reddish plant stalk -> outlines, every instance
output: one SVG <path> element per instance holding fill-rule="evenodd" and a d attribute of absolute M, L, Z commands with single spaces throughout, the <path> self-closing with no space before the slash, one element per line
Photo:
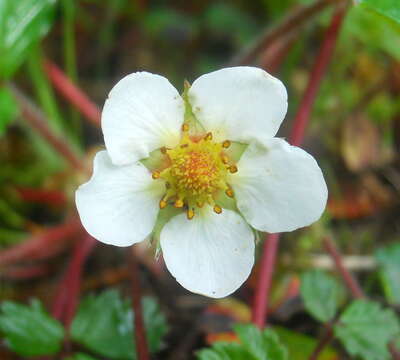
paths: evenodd
<path fill-rule="evenodd" d="M 73 218 L 60 225 L 47 229 L 41 233 L 33 236 L 19 244 L 0 252 L 0 262 L 1 266 L 5 266 L 17 263 L 17 262 L 37 260 L 44 259 L 57 253 L 61 249 L 64 247 L 66 241 L 77 234 L 81 227 L 77 219 Z"/>
<path fill-rule="evenodd" d="M 22 187 L 16 187 L 16 190 L 23 200 L 29 202 L 41 203 L 50 205 L 59 206 L 64 205 L 67 201 L 66 197 L 64 193 L 58 190 L 46 190 L 38 188 Z"/>
<path fill-rule="evenodd" d="M 300 6 L 296 8 L 291 12 L 275 26 L 267 28 L 264 33 L 247 48 L 232 59 L 229 63 L 230 66 L 245 65 L 251 63 L 260 53 L 265 52 L 267 48 L 271 46 L 275 41 L 291 31 L 296 30 L 301 26 L 307 23 L 311 17 L 317 14 L 331 4 L 338 0 L 318 0 L 308 6 Z"/>
<path fill-rule="evenodd" d="M 327 329 L 324 335 L 320 340 L 309 358 L 309 360 L 317 360 L 320 354 L 329 343 L 333 340 L 334 334 L 333 329 L 331 325 L 328 325 Z"/>
<path fill-rule="evenodd" d="M 129 254 L 129 261 L 131 270 L 132 284 L 132 303 L 134 315 L 134 340 L 136 345 L 136 349 L 138 360 L 148 360 L 150 359 L 146 335 L 142 312 L 142 298 L 140 282 L 139 266 L 135 255 L 131 248 L 128 250 Z"/>
<path fill-rule="evenodd" d="M 268 298 L 270 291 L 273 273 L 276 260 L 276 256 L 280 233 L 275 234 L 269 234 L 264 243 L 263 254 L 262 252 L 261 258 L 260 269 L 257 288 L 255 294 L 252 315 L 252 320 L 255 325 L 262 329 L 265 325 L 267 312 Z"/>
<path fill-rule="evenodd" d="M 297 113 L 294 120 L 293 126 L 289 140 L 291 144 L 296 146 L 300 145 L 304 137 L 304 133 L 309 120 L 312 109 L 314 103 L 323 77 L 326 71 L 328 65 L 332 57 L 341 25 L 345 14 L 346 8 L 341 4 L 337 6 L 337 7 L 331 21 L 330 25 L 325 34 L 324 40 L 318 54 L 314 65 L 305 91 Z"/>
<path fill-rule="evenodd" d="M 89 235 L 85 235 L 75 246 L 70 262 L 62 279 L 53 304 L 52 312 L 53 316 L 63 322 L 66 327 L 69 327 L 77 308 L 81 282 L 81 276 L 85 262 L 95 245 L 95 240 Z"/>
<path fill-rule="evenodd" d="M 44 69 L 46 73 L 56 90 L 67 100 L 77 108 L 82 114 L 84 116 L 91 122 L 96 126 L 100 126 L 100 122 L 101 114 L 100 110 L 97 105 L 93 103 L 85 93 L 80 89 L 62 72 L 60 68 L 55 64 L 49 60 L 44 60 Z"/>
<path fill-rule="evenodd" d="M 304 136 L 304 132 L 310 116 L 312 107 L 315 101 L 318 89 L 333 53 L 334 48 L 345 11 L 344 7 L 340 4 L 337 8 L 332 18 L 331 23 L 325 34 L 324 40 L 321 47 L 312 70 L 309 81 L 304 94 L 297 113 L 295 117 L 293 127 L 288 141 L 293 145 L 297 146 L 302 143 Z M 261 260 L 258 284 L 255 295 L 253 307 L 252 320 L 258 327 L 263 328 L 266 321 L 269 294 L 271 285 L 271 281 L 275 265 L 279 238 L 279 234 L 269 234 L 265 242 Z"/>
<path fill-rule="evenodd" d="M 339 252 L 333 240 L 329 237 L 323 237 L 323 244 L 326 250 L 330 255 L 335 264 L 337 270 L 341 276 L 346 286 L 350 292 L 353 298 L 357 299 L 365 297 L 364 293 L 352 274 L 346 268 L 343 263 L 341 254 Z"/>
<path fill-rule="evenodd" d="M 74 168 L 80 171 L 88 171 L 69 145 L 65 140 L 55 134 L 48 125 L 48 122 L 45 115 L 13 84 L 9 84 L 9 87 L 13 93 L 15 98 L 19 104 L 22 114 L 25 119 L 31 126 L 35 130 Z"/>

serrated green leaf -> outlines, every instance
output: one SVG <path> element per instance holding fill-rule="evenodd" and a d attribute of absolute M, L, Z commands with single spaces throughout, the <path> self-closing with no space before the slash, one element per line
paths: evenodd
<path fill-rule="evenodd" d="M 235 331 L 240 340 L 240 344 L 234 343 L 226 343 L 222 342 L 213 344 L 211 348 L 201 350 L 197 354 L 197 358 L 200 360 L 240 360 L 244 359 L 249 360 L 287 360 L 287 350 L 280 342 L 277 335 L 272 330 L 268 329 L 261 331 L 258 328 L 251 324 L 237 324 L 235 327 Z"/>
<path fill-rule="evenodd" d="M 278 336 L 272 330 L 268 329 L 261 331 L 253 325 L 247 324 L 239 324 L 235 326 L 235 331 L 238 335 L 243 345 L 256 359 L 265 360 L 283 360 L 287 359 L 287 352 L 280 342 Z"/>
<path fill-rule="evenodd" d="M 55 0 L 20 0 L 16 1 L 10 0 L 0 0 L 0 79 L 5 79 L 11 77 L 25 59 L 29 52 L 31 45 L 41 39 L 49 30 L 53 19 L 53 11 Z"/>
<path fill-rule="evenodd" d="M 400 23 L 400 5 L 398 0 L 360 0 L 360 3 L 365 6 L 388 18 L 397 22 Z"/>
<path fill-rule="evenodd" d="M 380 270 L 379 274 L 382 285 L 387 299 L 390 303 L 395 304 L 400 304 L 400 243 L 397 242 L 376 251 L 375 257 L 380 266 Z"/>
<path fill-rule="evenodd" d="M 129 301 L 123 301 L 117 291 L 112 290 L 105 292 L 98 296 L 89 296 L 82 301 L 77 314 L 71 326 L 71 336 L 73 340 L 90 350 L 98 354 L 114 359 L 136 359 L 136 352 L 134 343 L 133 326 L 133 313 Z M 162 337 L 165 335 L 167 328 L 165 319 L 153 298 L 144 298 L 142 303 L 143 315 L 146 328 L 150 351 L 155 352 L 160 349 Z"/>
<path fill-rule="evenodd" d="M 18 112 L 18 107 L 12 95 L 9 90 L 3 87 L 4 88 L 0 88 L 0 137 L 4 133 L 8 124 L 17 116 Z"/>
<path fill-rule="evenodd" d="M 363 300 L 358 300 L 350 304 L 341 315 L 338 323 L 334 328 L 335 335 L 341 342 L 351 356 L 358 356 L 365 360 L 383 360 L 390 359 L 390 355 L 387 349 L 387 345 L 400 330 L 399 323 L 394 312 L 390 309 L 383 309 L 379 303 Z"/>
<path fill-rule="evenodd" d="M 295 332 L 291 330 L 285 328 L 277 327 L 272 328 L 279 337 L 282 344 L 287 348 L 288 352 L 288 358 L 291 360 L 308 360 L 318 344 L 318 340 L 303 334 Z M 331 347 L 327 346 L 319 355 L 318 360 L 339 360 L 339 356 Z"/>
<path fill-rule="evenodd" d="M 244 348 L 240 344 L 232 343 L 224 343 L 215 343 L 211 349 L 203 349 L 197 353 L 197 359 L 200 360 L 244 360 L 242 359 L 251 360 L 258 360 Z"/>
<path fill-rule="evenodd" d="M 55 354 L 61 349 L 61 345 L 64 337 L 64 329 L 60 323 L 49 315 L 38 300 L 33 300 L 30 306 L 23 305 L 8 301 L 1 303 L 0 326 L 0 330 L 3 334 L 9 347 L 20 356 L 28 356 L 51 355 Z"/>
<path fill-rule="evenodd" d="M 343 292 L 341 285 L 335 278 L 319 270 L 312 270 L 304 273 L 301 278 L 301 283 L 300 292 L 305 306 L 308 312 L 316 319 L 322 322 L 327 322 L 333 319 L 336 314 L 339 302 Z"/>

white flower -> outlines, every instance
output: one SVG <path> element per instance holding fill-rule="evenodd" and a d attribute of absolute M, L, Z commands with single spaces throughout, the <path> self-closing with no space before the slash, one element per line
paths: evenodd
<path fill-rule="evenodd" d="M 99 151 L 94 160 L 93 177 L 76 191 L 76 204 L 83 225 L 92 236 L 105 243 L 120 246 L 128 246 L 143 240 L 152 234 L 159 239 L 166 266 L 179 283 L 190 291 L 217 298 L 227 296 L 238 288 L 248 277 L 254 262 L 254 229 L 266 232 L 284 232 L 308 225 L 318 220 L 326 205 L 327 189 L 321 170 L 313 157 L 301 149 L 274 137 L 287 111 L 287 92 L 282 82 L 260 69 L 251 67 L 235 67 L 221 70 L 201 76 L 180 96 L 175 88 L 164 77 L 144 72 L 133 73 L 122 79 L 111 91 L 103 109 L 102 122 L 106 151 Z"/>

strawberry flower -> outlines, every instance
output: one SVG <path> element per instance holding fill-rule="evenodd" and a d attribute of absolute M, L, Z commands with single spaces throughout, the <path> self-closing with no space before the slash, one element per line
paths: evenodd
<path fill-rule="evenodd" d="M 309 225 L 319 219 L 326 205 L 327 189 L 321 170 L 313 157 L 301 149 L 290 145 L 285 140 L 274 137 L 287 111 L 287 93 L 283 84 L 263 70 L 252 67 L 235 67 L 220 70 L 201 76 L 191 86 L 187 83 L 182 97 L 164 77 L 144 72 L 130 74 L 116 84 L 105 103 L 102 115 L 102 127 L 106 148 L 95 155 L 93 177 L 76 191 L 76 204 L 83 225 L 90 234 L 101 242 L 118 246 L 129 246 L 150 237 L 157 241 L 162 251 L 166 266 L 179 283 L 190 291 L 217 298 L 227 296 L 238 288 L 248 277 L 254 262 L 255 230 L 266 232 L 285 232 Z"/>

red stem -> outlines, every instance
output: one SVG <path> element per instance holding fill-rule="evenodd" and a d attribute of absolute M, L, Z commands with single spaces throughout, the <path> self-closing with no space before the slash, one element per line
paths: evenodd
<path fill-rule="evenodd" d="M 346 286 L 349 290 L 353 298 L 357 299 L 366 297 L 365 296 L 361 288 L 353 276 L 344 265 L 342 259 L 341 255 L 338 250 L 333 240 L 328 237 L 323 238 L 323 243 L 326 250 L 329 253 L 333 260 L 337 269 L 341 276 Z"/>
<path fill-rule="evenodd" d="M 317 92 L 328 64 L 332 56 L 334 47 L 335 46 L 341 23 L 345 13 L 344 7 L 339 4 L 332 18 L 331 23 L 325 34 L 321 48 L 317 56 L 316 61 L 311 72 L 310 78 L 298 111 L 295 117 L 293 127 L 289 139 L 291 144 L 297 146 L 302 143 L 304 136 L 304 132 L 308 122 L 313 104 L 316 98 Z M 252 319 L 255 324 L 261 328 L 265 325 L 267 314 L 268 301 L 274 267 L 278 248 L 279 234 L 269 234 L 265 242 L 261 260 L 258 284 L 255 295 L 253 309 Z"/>
<path fill-rule="evenodd" d="M 47 190 L 38 188 L 22 187 L 16 187 L 16 190 L 23 200 L 29 202 L 41 203 L 50 205 L 59 206 L 63 205 L 67 202 L 66 196 L 64 193 L 58 190 Z"/>
<path fill-rule="evenodd" d="M 341 25 L 344 18 L 346 8 L 341 4 L 337 6 L 337 7 L 331 21 L 330 25 L 325 34 L 323 42 L 318 54 L 309 79 L 305 92 L 294 120 L 293 126 L 289 140 L 290 144 L 297 146 L 301 144 L 304 137 L 304 133 L 308 123 L 313 105 L 315 101 L 322 79 L 326 71 L 328 65 L 332 57 Z"/>
<path fill-rule="evenodd" d="M 32 128 L 36 130 L 67 162 L 69 162 L 71 166 L 80 171 L 88 171 L 75 153 L 64 139 L 56 135 L 49 127 L 45 116 L 17 87 L 9 83 L 9 87 L 13 93 L 15 98 L 19 104 L 23 117 L 28 121 Z"/>
<path fill-rule="evenodd" d="M 97 242 L 89 235 L 85 235 L 82 240 L 77 243 L 75 247 L 69 264 L 62 279 L 57 293 L 54 300 L 52 312 L 53 316 L 63 322 L 67 328 L 68 328 L 76 311 L 80 290 L 82 271 L 86 260 Z"/>
<path fill-rule="evenodd" d="M 309 360 L 317 360 L 320 354 L 329 343 L 333 340 L 334 336 L 334 334 L 333 329 L 331 325 L 328 325 L 328 327 L 324 335 L 320 340 L 309 358 Z"/>
<path fill-rule="evenodd" d="M 44 69 L 49 78 L 56 90 L 79 110 L 88 120 L 97 126 L 100 126 L 101 113 L 97 105 L 92 102 L 84 92 L 80 89 L 62 72 L 60 68 L 55 64 L 49 60 L 45 60 L 44 65 Z"/>
<path fill-rule="evenodd" d="M 132 303 L 134 314 L 134 341 L 135 341 L 138 360 L 148 360 L 150 359 L 143 318 L 142 312 L 141 291 L 139 271 L 138 263 L 136 257 L 131 248 L 130 247 L 129 260 L 131 269 L 132 283 Z"/>
<path fill-rule="evenodd" d="M 1 266 L 10 265 L 22 261 L 43 259 L 52 255 L 62 249 L 66 241 L 68 240 L 80 231 L 81 227 L 78 221 L 75 218 L 63 224 L 47 229 L 41 233 L 33 236 L 19 244 L 0 252 L 0 262 Z"/>
<path fill-rule="evenodd" d="M 263 253 L 262 253 L 258 283 L 254 299 L 252 318 L 253 323 L 262 329 L 265 325 L 267 312 L 268 300 L 275 263 L 278 244 L 280 233 L 277 234 L 269 234 L 264 243 Z"/>

